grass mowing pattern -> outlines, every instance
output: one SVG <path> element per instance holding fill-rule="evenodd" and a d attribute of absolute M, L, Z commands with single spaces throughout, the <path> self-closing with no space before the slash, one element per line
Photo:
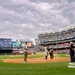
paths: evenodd
<path fill-rule="evenodd" d="M 19 58 L 23 58 L 25 56 L 23 55 L 1 55 L 0 58 L 0 60 L 7 59 L 12 59 Z M 28 58 L 35 58 L 44 57 L 46 55 L 42 54 L 37 54 L 35 55 L 28 55 Z"/>
<path fill-rule="evenodd" d="M 70 57 L 70 55 L 68 54 L 56 54 L 55 57 Z"/>
<path fill-rule="evenodd" d="M 17 64 L 9 63 L 5 63 L 0 60 L 0 75 L 75 75 L 75 69 L 68 68 L 67 66 L 69 62 L 60 62 L 54 63 L 56 62 L 52 63 L 45 63 L 31 64 L 23 64 L 25 63 L 21 64 Z M 32 57 L 32 56 L 31 55 L 31 57 Z M 39 56 L 38 55 L 38 57 L 39 57 Z"/>

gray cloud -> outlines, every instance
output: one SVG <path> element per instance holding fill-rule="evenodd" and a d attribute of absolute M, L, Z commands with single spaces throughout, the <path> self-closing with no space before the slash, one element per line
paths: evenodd
<path fill-rule="evenodd" d="M 59 27 L 62 28 L 66 27 L 64 26 L 72 25 L 71 23 L 75 24 L 75 16 L 74 18 L 75 12 L 75 1 L 73 0 L 63 0 L 65 1 L 61 0 L 0 0 L 0 33 L 1 31 L 0 37 L 9 37 L 15 39 L 25 38 L 25 39 L 29 38 L 27 39 L 32 38 L 37 38 L 37 36 L 40 31 L 52 30 L 56 31 L 54 30 L 59 30 Z"/>

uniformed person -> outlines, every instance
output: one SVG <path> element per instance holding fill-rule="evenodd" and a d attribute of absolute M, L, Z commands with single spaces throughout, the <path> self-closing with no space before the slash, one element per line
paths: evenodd
<path fill-rule="evenodd" d="M 27 44 L 29 43 L 25 42 L 24 51 L 24 63 L 28 62 L 27 61 L 28 53 L 28 45 Z"/>

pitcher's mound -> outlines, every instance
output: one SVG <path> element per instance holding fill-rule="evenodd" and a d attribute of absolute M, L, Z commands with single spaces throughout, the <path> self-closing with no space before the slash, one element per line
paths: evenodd
<path fill-rule="evenodd" d="M 71 60 L 69 58 L 57 57 L 52 58 L 54 59 L 51 59 L 47 58 L 49 59 L 39 58 L 29 58 L 27 59 L 27 63 L 40 63 L 53 62 L 63 62 Z M 24 63 L 24 60 L 22 59 L 6 59 L 4 60 L 3 61 L 3 62 L 14 63 Z"/>

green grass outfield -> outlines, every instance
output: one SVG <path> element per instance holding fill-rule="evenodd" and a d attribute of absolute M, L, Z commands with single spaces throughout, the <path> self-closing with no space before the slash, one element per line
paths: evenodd
<path fill-rule="evenodd" d="M 0 75 L 75 75 L 75 68 L 68 68 L 68 65 L 69 61 L 63 62 L 54 62 L 50 63 L 52 62 L 48 63 L 39 63 L 33 64 L 25 63 L 27 64 L 23 63 L 19 63 L 21 64 L 17 63 L 6 63 L 2 61 L 5 59 L 7 59 L 12 58 L 10 59 L 19 58 L 23 58 L 23 55 L 14 55 L 16 56 L 12 55 L 0 55 Z M 28 58 L 32 58 L 41 57 L 45 56 L 42 54 L 37 54 L 35 55 L 29 55 Z M 54 57 L 65 57 L 69 58 L 69 55 L 62 54 L 58 54 Z"/>

